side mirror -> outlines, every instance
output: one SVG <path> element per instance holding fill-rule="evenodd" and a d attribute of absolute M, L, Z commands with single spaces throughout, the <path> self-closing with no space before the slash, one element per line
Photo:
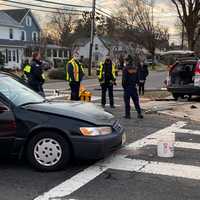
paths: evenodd
<path fill-rule="evenodd" d="M 0 104 L 0 114 L 6 112 L 10 111 L 8 110 L 10 109 L 6 106 L 2 104 Z"/>

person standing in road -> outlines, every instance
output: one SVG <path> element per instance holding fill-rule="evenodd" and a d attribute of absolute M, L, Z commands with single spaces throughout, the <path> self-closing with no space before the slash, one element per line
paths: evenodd
<path fill-rule="evenodd" d="M 147 76 L 149 75 L 148 66 L 142 62 L 141 62 L 138 69 L 139 79 L 139 95 L 144 95 L 145 89 L 145 84 Z"/>
<path fill-rule="evenodd" d="M 73 58 L 67 63 L 66 68 L 66 79 L 69 83 L 71 91 L 71 100 L 74 101 L 79 101 L 80 99 L 79 94 L 80 88 L 80 84 L 83 79 L 84 75 L 84 71 L 82 65 L 78 60 L 78 55 L 76 54 L 74 54 Z"/>
<path fill-rule="evenodd" d="M 32 56 L 32 60 L 31 64 L 30 75 L 28 79 L 28 82 L 31 88 L 36 92 L 43 96 L 45 96 L 43 88 L 43 85 L 45 81 L 45 77 L 44 77 L 42 65 L 41 56 L 39 52 L 34 52 Z"/>
<path fill-rule="evenodd" d="M 127 119 L 131 119 L 131 112 L 130 99 L 131 97 L 134 103 L 135 107 L 135 108 L 138 114 L 138 118 L 142 119 L 143 117 L 141 110 L 141 108 L 139 102 L 139 98 L 137 88 L 138 83 L 139 85 L 139 79 L 137 69 L 135 65 L 132 61 L 129 60 L 128 63 L 123 71 L 122 80 L 122 85 L 124 89 L 124 93 L 125 111 L 125 118 Z"/>
<path fill-rule="evenodd" d="M 27 83 L 29 81 L 30 77 L 31 70 L 31 66 L 28 59 L 26 61 L 25 59 L 25 63 L 24 61 L 22 68 L 23 70 L 23 74 L 22 77 Z"/>
<path fill-rule="evenodd" d="M 105 107 L 106 103 L 106 95 L 107 89 L 109 93 L 110 105 L 111 108 L 115 108 L 114 103 L 113 86 L 114 85 L 116 85 L 116 67 L 115 65 L 109 57 L 107 57 L 104 62 L 105 63 L 101 63 L 99 67 L 99 73 L 98 78 L 101 86 L 102 92 L 102 99 L 101 101 L 102 107 Z"/>

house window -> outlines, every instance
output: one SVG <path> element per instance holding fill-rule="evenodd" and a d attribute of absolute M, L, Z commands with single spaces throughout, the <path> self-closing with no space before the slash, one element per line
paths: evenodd
<path fill-rule="evenodd" d="M 59 57 L 62 58 L 63 56 L 63 50 L 61 48 L 59 51 Z"/>
<path fill-rule="evenodd" d="M 32 35 L 32 41 L 37 42 L 39 38 L 38 37 L 38 32 L 33 32 Z"/>
<path fill-rule="evenodd" d="M 47 57 L 51 57 L 51 49 L 47 49 Z"/>
<path fill-rule="evenodd" d="M 53 51 L 53 57 L 57 57 L 57 50 L 55 48 Z"/>
<path fill-rule="evenodd" d="M 8 54 L 8 60 L 9 62 L 12 61 L 11 55 L 11 51 L 9 49 Z"/>
<path fill-rule="evenodd" d="M 68 50 L 64 50 L 64 57 L 67 58 L 68 56 Z"/>
<path fill-rule="evenodd" d="M 13 28 L 9 29 L 9 38 L 12 39 L 13 39 L 13 29 L 11 29 Z"/>
<path fill-rule="evenodd" d="M 32 55 L 32 49 L 30 48 L 26 48 L 25 51 L 25 57 L 31 57 Z"/>
<path fill-rule="evenodd" d="M 21 31 L 21 40 L 24 41 L 26 40 L 26 32 L 25 31 Z"/>
<path fill-rule="evenodd" d="M 95 55 L 95 61 L 99 61 L 99 56 L 97 55 Z"/>
<path fill-rule="evenodd" d="M 13 50 L 13 54 L 12 55 L 14 63 L 16 60 L 16 52 L 17 51 Z"/>
<path fill-rule="evenodd" d="M 31 27 L 32 25 L 32 18 L 29 16 L 27 16 L 26 19 L 26 26 L 27 26 Z"/>
<path fill-rule="evenodd" d="M 98 48 L 98 44 L 95 44 L 95 50 L 96 50 L 100 49 Z"/>

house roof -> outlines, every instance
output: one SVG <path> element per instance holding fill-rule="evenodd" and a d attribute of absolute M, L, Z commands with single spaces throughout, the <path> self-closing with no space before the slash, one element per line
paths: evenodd
<path fill-rule="evenodd" d="M 86 45 L 86 44 L 90 42 L 90 38 L 80 38 L 76 40 L 74 44 L 74 46 L 80 46 L 78 47 L 82 46 L 82 47 Z"/>
<path fill-rule="evenodd" d="M 8 14 L 8 15 L 14 19 L 19 23 L 21 23 L 21 22 L 26 15 L 29 11 L 30 10 L 26 8 L 24 9 L 14 9 L 4 10 L 4 12 Z"/>
<path fill-rule="evenodd" d="M 7 14 L 2 10 L 0 10 L 0 25 L 7 26 L 17 27 L 21 27 L 21 25 L 15 20 Z"/>

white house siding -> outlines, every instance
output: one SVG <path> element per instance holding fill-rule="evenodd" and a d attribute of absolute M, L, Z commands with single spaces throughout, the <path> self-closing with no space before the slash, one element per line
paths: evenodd
<path fill-rule="evenodd" d="M 13 39 L 11 40 L 20 40 L 21 38 L 21 32 L 19 28 L 15 28 L 3 26 L 0 26 L 0 39 L 10 39 L 9 36 L 9 29 L 12 28 L 13 30 Z"/>
<path fill-rule="evenodd" d="M 0 47 L 0 53 L 1 51 L 3 55 L 4 55 L 6 59 L 5 68 L 14 69 L 20 69 L 22 64 L 23 50 L 23 48 L 21 47 Z M 6 54 L 7 52 L 7 56 Z M 10 53 L 10 57 L 9 55 Z"/>
<path fill-rule="evenodd" d="M 94 38 L 93 55 L 93 62 L 97 63 L 105 59 L 106 55 L 108 55 L 109 51 L 105 46 L 103 42 L 97 37 Z M 89 42 L 84 46 L 82 46 L 78 48 L 79 55 L 81 58 L 81 56 L 85 59 L 89 59 L 89 52 L 90 46 L 90 42 Z M 98 49 L 96 49 L 96 45 L 98 45 Z M 98 57 L 98 60 L 95 59 Z"/>

